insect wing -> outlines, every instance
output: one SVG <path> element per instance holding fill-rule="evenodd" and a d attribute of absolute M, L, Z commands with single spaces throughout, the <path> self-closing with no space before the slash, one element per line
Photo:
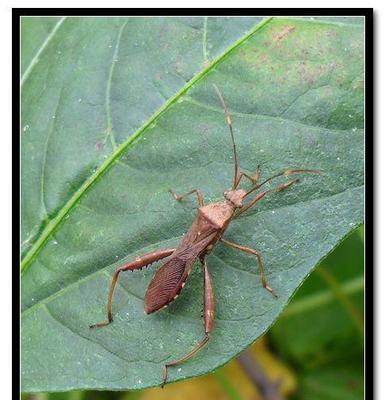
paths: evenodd
<path fill-rule="evenodd" d="M 183 285 L 192 269 L 194 263 L 197 258 L 207 246 L 214 238 L 217 233 L 213 226 L 199 219 L 196 219 L 193 224 L 192 227 L 183 240 L 171 259 L 158 269 L 148 287 L 145 297 L 145 302 L 144 307 L 147 314 L 151 313 L 158 310 L 174 300 L 182 289 Z"/>
<path fill-rule="evenodd" d="M 151 313 L 158 310 L 166 305 L 173 300 L 183 287 L 183 284 L 187 278 L 189 272 L 190 272 L 195 259 L 187 260 L 177 257 L 171 259 L 158 269 L 148 287 L 145 297 L 145 302 L 144 307 L 147 314 Z"/>

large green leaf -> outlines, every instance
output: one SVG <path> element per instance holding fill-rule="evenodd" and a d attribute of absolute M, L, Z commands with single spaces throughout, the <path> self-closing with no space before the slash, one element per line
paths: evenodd
<path fill-rule="evenodd" d="M 211 343 L 192 360 L 170 371 L 170 382 L 205 373 L 230 360 L 269 328 L 293 293 L 317 263 L 363 219 L 363 24 L 309 19 L 195 18 L 66 18 L 45 41 L 22 87 L 22 216 L 23 220 L 22 303 L 22 383 L 24 391 L 56 391 L 76 388 L 135 389 L 160 384 L 163 363 L 187 353 L 204 335 L 201 321 L 202 271 L 197 266 L 180 297 L 165 311 L 146 316 L 143 312 L 144 291 L 159 263 L 143 271 L 123 274 L 115 296 L 113 325 L 94 331 L 87 326 L 105 317 L 106 296 L 114 269 L 126 261 L 151 250 L 177 245 L 197 212 L 194 198 L 176 204 L 167 191 L 171 187 L 181 193 L 197 186 L 203 190 L 206 202 L 220 200 L 222 192 L 230 187 L 233 171 L 229 136 L 222 109 L 211 83 L 219 84 L 232 112 L 241 168 L 252 174 L 259 163 L 265 176 L 289 167 L 322 169 L 325 175 L 305 175 L 300 183 L 283 192 L 272 194 L 230 226 L 225 238 L 262 251 L 269 281 L 280 296 L 276 301 L 260 285 L 254 258 L 219 246 L 208 259 L 216 297 L 216 320 Z"/>

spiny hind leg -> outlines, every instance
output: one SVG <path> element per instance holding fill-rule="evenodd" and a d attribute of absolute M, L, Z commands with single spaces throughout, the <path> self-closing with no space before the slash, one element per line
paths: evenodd
<path fill-rule="evenodd" d="M 169 191 L 172 195 L 176 201 L 180 202 L 181 201 L 186 197 L 190 195 L 196 193 L 197 195 L 199 208 L 200 207 L 204 205 L 203 196 L 202 192 L 198 189 L 194 189 L 189 192 L 182 195 L 179 195 L 175 193 L 172 189 L 169 189 Z"/>
<path fill-rule="evenodd" d="M 135 260 L 124 265 L 120 267 L 115 271 L 110 287 L 108 296 L 107 311 L 107 320 L 105 320 L 95 324 L 89 326 L 91 329 L 105 326 L 109 324 L 113 321 L 112 308 L 112 304 L 113 296 L 120 273 L 124 271 L 140 269 L 154 262 L 169 256 L 177 249 L 174 248 L 172 249 L 164 249 L 155 251 L 136 258 Z"/>
<path fill-rule="evenodd" d="M 273 289 L 268 285 L 267 280 L 265 274 L 265 269 L 262 257 L 258 251 L 254 249 L 253 249 L 230 242 L 222 238 L 219 240 L 224 244 L 229 247 L 234 248 L 247 253 L 249 254 L 253 254 L 256 258 L 260 273 L 261 283 L 263 287 L 264 288 L 268 291 L 276 298 L 278 297 Z"/>
<path fill-rule="evenodd" d="M 210 332 L 211 334 L 214 318 L 214 294 L 210 276 L 207 265 L 206 261 L 204 259 L 203 263 L 204 271 L 204 316 L 205 336 L 203 340 L 197 345 L 188 353 L 184 356 L 176 360 L 169 362 L 164 366 L 163 375 L 163 380 L 162 387 L 166 384 L 168 375 L 168 368 L 179 364 L 183 363 L 189 359 L 198 351 L 206 345 L 210 339 Z"/>

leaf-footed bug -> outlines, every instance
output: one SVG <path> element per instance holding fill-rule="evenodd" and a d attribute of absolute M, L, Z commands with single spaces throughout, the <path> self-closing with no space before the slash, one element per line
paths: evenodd
<path fill-rule="evenodd" d="M 288 169 L 271 176 L 259 183 L 260 169 L 258 164 L 254 177 L 239 171 L 238 162 L 231 117 L 223 97 L 218 87 L 214 84 L 214 88 L 218 95 L 224 110 L 226 122 L 230 131 L 234 163 L 234 172 L 231 190 L 224 192 L 224 200 L 204 205 L 203 193 L 198 189 L 194 189 L 183 195 L 178 195 L 170 189 L 171 194 L 177 201 L 181 201 L 186 197 L 193 194 L 197 195 L 198 205 L 197 216 L 177 248 L 163 249 L 146 254 L 120 267 L 115 271 L 109 291 L 107 309 L 107 320 L 91 325 L 90 328 L 103 327 L 113 322 L 112 307 L 112 300 L 119 274 L 124 271 L 140 269 L 156 261 L 170 256 L 169 260 L 158 269 L 148 287 L 145 295 L 144 306 L 145 313 L 149 314 L 164 308 L 177 297 L 184 286 L 196 260 L 200 261 L 203 267 L 204 279 L 204 309 L 203 314 L 205 335 L 202 341 L 183 357 L 164 364 L 162 388 L 167 381 L 168 368 L 185 362 L 209 342 L 214 320 L 214 294 L 206 258 L 218 242 L 230 247 L 255 256 L 259 269 L 262 286 L 275 297 L 277 296 L 266 280 L 264 263 L 260 254 L 257 250 L 227 241 L 222 237 L 231 221 L 239 216 L 252 207 L 270 193 L 286 189 L 300 180 L 295 179 L 266 190 L 260 192 L 245 205 L 244 202 L 245 198 L 255 192 L 272 179 L 297 173 L 321 173 L 317 170 L 307 169 Z M 243 178 L 250 181 L 253 186 L 248 190 L 238 188 Z"/>

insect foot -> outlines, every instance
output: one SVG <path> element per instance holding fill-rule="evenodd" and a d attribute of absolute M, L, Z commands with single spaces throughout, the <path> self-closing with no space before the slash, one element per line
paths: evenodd
<path fill-rule="evenodd" d="M 103 327 L 109 325 L 112 321 L 113 323 L 113 319 L 112 317 L 108 319 L 108 320 L 100 322 L 95 324 L 89 325 L 89 328 L 92 329 L 100 327 Z"/>
<path fill-rule="evenodd" d="M 275 292 L 270 286 L 266 285 L 265 284 L 264 288 L 271 293 L 273 297 L 277 299 L 278 297 L 278 296 Z"/>
<path fill-rule="evenodd" d="M 182 200 L 182 196 L 178 195 L 171 189 L 167 190 L 169 191 L 176 201 L 180 202 Z"/>
<path fill-rule="evenodd" d="M 210 339 L 210 333 L 206 332 L 203 340 L 191 350 L 191 351 L 181 358 L 170 362 L 164 365 L 163 374 L 163 381 L 161 385 L 162 389 L 167 382 L 168 374 L 168 368 L 174 366 L 178 365 L 186 361 L 192 357 L 195 353 L 201 349 L 207 344 Z"/>

